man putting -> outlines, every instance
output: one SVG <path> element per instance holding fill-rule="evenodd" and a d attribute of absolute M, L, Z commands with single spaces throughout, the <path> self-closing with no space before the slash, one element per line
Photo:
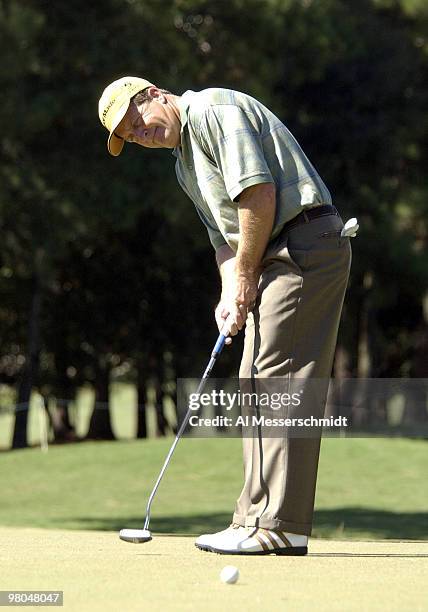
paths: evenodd
<path fill-rule="evenodd" d="M 284 381 L 290 390 L 297 383 L 300 389 L 317 380 L 328 381 L 331 372 L 341 311 L 349 275 L 351 252 L 348 238 L 340 238 L 343 223 L 331 200 L 329 191 L 293 136 L 278 118 L 257 100 L 240 92 L 218 88 L 186 92 L 179 97 L 138 77 L 124 77 L 110 84 L 104 91 L 99 102 L 99 118 L 108 132 L 108 151 L 116 157 L 127 141 L 144 147 L 173 149 L 178 182 L 193 202 L 213 245 L 222 281 L 222 292 L 215 314 L 219 330 L 230 315 L 232 337 L 245 326 L 245 340 L 239 380 L 265 383 L 267 379 Z M 221 532 L 199 536 L 195 544 L 202 550 L 232 554 L 307 554 L 307 539 L 311 533 L 320 442 L 320 436 L 273 435 L 261 430 L 243 438 L 244 483 L 230 526 Z M 323 390 L 311 396 L 318 417 L 324 410 L 327 388 L 325 384 Z"/>

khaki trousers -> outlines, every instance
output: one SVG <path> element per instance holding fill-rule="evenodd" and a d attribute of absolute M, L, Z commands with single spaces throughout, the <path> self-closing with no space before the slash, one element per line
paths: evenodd
<path fill-rule="evenodd" d="M 351 254 L 349 239 L 339 237 L 343 222 L 338 215 L 327 215 L 283 232 L 269 247 L 264 258 L 257 302 L 247 321 L 243 356 L 240 369 L 240 379 L 246 382 L 260 378 L 280 377 L 292 383 L 313 379 L 330 379 L 340 317 L 350 270 Z M 320 437 L 289 437 L 286 432 L 273 438 L 260 428 L 253 435 L 243 438 L 244 486 L 236 504 L 233 522 L 248 527 L 278 528 L 291 533 L 311 535 L 320 443 Z M 317 399 L 322 408 L 320 417 L 324 413 L 327 388 Z M 319 405 L 314 412 L 319 413 Z"/>

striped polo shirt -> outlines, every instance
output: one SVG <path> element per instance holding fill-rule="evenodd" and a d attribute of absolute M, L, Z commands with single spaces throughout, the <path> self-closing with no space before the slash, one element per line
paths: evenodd
<path fill-rule="evenodd" d="M 265 106 L 250 96 L 236 91 L 219 88 L 210 88 L 199 92 L 187 91 L 179 98 L 181 124 L 181 146 L 175 148 L 173 153 L 176 158 L 176 174 L 180 185 L 193 202 L 200 217 L 207 229 L 211 243 L 215 249 L 226 243 L 236 252 L 238 246 L 239 236 L 238 205 L 239 197 L 244 189 L 259 183 L 274 183 L 276 187 L 276 214 L 271 239 L 276 238 L 284 224 L 308 207 L 320 204 L 332 204 L 329 191 L 293 136 L 281 121 Z"/>

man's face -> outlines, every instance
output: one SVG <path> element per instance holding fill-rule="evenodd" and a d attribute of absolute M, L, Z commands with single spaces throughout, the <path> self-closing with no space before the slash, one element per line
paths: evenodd
<path fill-rule="evenodd" d="M 115 131 L 116 135 L 122 138 L 127 142 L 135 143 L 148 148 L 174 148 L 179 145 L 181 140 L 180 135 L 181 125 L 178 110 L 158 89 L 153 87 L 150 92 L 155 98 L 151 101 L 144 102 L 141 106 L 137 107 L 132 100 L 127 112 Z"/>

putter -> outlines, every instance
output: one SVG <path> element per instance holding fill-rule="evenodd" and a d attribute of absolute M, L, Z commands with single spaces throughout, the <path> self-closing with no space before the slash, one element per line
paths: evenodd
<path fill-rule="evenodd" d="M 194 410 L 188 408 L 187 412 L 172 444 L 150 496 L 147 504 L 145 521 L 143 529 L 123 529 L 118 533 L 121 540 L 132 543 L 142 543 L 150 541 L 152 537 L 149 527 L 151 506 L 155 495 L 168 465 L 181 436 L 185 429 Z M 202 377 L 196 392 L 197 394 L 201 393 L 211 373 L 217 358 L 220 354 L 224 346 L 226 339 L 230 332 L 230 322 L 228 317 L 219 336 L 212 352 L 211 357 Z"/>

